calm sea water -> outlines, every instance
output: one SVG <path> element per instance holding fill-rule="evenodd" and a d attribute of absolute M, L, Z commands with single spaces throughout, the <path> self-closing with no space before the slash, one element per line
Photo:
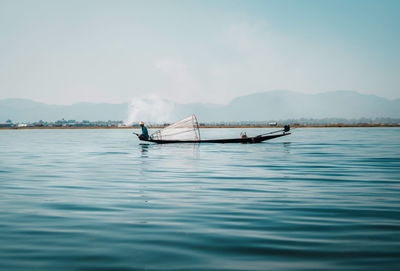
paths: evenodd
<path fill-rule="evenodd" d="M 400 270 L 400 128 L 310 128 L 294 130 L 292 135 L 259 144 L 241 144 L 163 145 L 141 144 L 130 130 L 0 130 L 0 270 L 311 270 Z M 242 129 L 204 129 L 201 134 L 207 138 L 238 136 Z M 246 129 L 248 136 L 267 130 Z"/>

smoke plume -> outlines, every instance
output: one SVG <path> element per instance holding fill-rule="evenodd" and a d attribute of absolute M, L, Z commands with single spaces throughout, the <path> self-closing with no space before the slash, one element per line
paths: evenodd
<path fill-rule="evenodd" d="M 174 115 L 175 103 L 161 98 L 156 96 L 149 96 L 151 97 L 139 98 L 133 98 L 129 106 L 129 115 L 127 121 L 125 121 L 125 124 L 130 125 L 137 122 L 142 121 L 149 123 L 158 123 L 169 122 L 175 120 Z"/>

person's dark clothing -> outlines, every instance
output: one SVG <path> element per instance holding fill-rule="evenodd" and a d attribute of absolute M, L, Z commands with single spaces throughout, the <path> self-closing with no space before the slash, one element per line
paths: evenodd
<path fill-rule="evenodd" d="M 147 140 L 148 138 L 149 140 L 149 136 L 147 128 L 143 125 L 141 126 L 142 130 L 142 134 L 140 135 L 142 138 Z"/>

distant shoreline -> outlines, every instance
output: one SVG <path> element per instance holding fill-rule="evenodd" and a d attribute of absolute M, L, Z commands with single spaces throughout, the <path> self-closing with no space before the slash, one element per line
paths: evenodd
<path fill-rule="evenodd" d="M 363 127 L 400 127 L 400 124 L 341 124 L 329 124 L 325 125 L 291 125 L 292 128 L 349 128 L 354 127 L 352 128 Z M 32 129 L 30 130 L 43 129 L 51 130 L 54 129 L 113 129 L 140 129 L 140 127 L 114 127 L 92 126 L 86 127 L 0 127 L 0 130 L 25 130 Z M 253 125 L 226 125 L 222 126 L 200 126 L 200 128 L 283 128 L 283 126 Z M 161 129 L 165 126 L 147 126 L 147 128 L 152 129 Z"/>

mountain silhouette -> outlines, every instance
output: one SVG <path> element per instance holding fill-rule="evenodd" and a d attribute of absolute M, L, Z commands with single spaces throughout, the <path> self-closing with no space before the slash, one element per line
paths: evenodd
<path fill-rule="evenodd" d="M 193 113 L 197 115 L 200 122 L 219 121 L 257 121 L 308 118 L 345 118 L 349 119 L 360 118 L 400 118 L 400 99 L 391 100 L 373 95 L 367 95 L 352 91 L 333 91 L 316 94 L 307 94 L 285 90 L 275 90 L 237 97 L 225 105 L 204 103 L 178 104 L 167 100 L 163 100 L 173 106 L 173 115 L 177 120 Z M 111 120 L 127 120 L 130 108 L 129 103 L 114 104 L 104 103 L 78 103 L 70 105 L 52 105 L 25 99 L 5 99 L 0 101 L 0 123 L 10 119 L 15 122 L 53 121 L 63 119 L 84 120 L 95 121 L 100 120 L 104 121 Z M 152 108 L 145 108 L 145 110 L 152 110 Z M 166 121 L 173 121 L 176 119 Z"/>

